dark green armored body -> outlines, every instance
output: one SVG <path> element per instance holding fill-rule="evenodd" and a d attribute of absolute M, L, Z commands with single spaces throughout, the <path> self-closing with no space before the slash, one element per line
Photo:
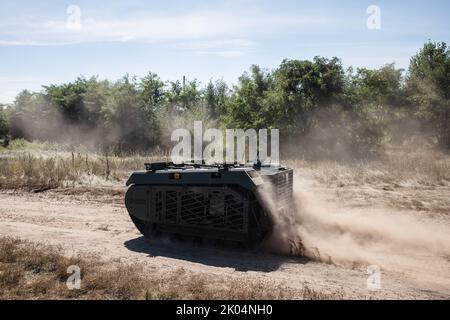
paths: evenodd
<path fill-rule="evenodd" d="M 269 167 L 257 165 L 251 167 L 231 165 L 212 166 L 187 164 L 183 165 L 175 165 L 171 163 L 146 164 L 146 170 L 133 173 L 127 182 L 128 189 L 125 199 L 127 209 L 135 225 L 144 236 L 149 237 L 158 232 L 224 240 L 228 240 L 251 244 L 259 243 L 269 235 L 273 227 L 273 220 L 270 211 L 279 211 L 288 210 L 291 205 L 292 197 L 293 170 L 282 167 Z M 270 197 L 270 210 L 265 202 L 264 197 Z M 262 196 L 261 191 L 264 187 L 265 193 L 271 192 Z"/>

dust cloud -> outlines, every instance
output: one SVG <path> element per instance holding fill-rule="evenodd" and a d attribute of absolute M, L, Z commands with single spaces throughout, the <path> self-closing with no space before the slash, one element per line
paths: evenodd
<path fill-rule="evenodd" d="M 326 201 L 312 186 L 311 182 L 296 176 L 294 183 L 294 192 L 295 204 L 290 217 L 283 214 L 272 214 L 275 224 L 274 233 L 268 243 L 269 249 L 277 253 L 305 256 L 313 260 L 347 267 L 360 268 L 365 268 L 370 265 L 377 265 L 383 269 L 412 275 L 417 278 L 432 278 L 438 283 L 450 287 L 450 282 L 448 278 L 450 271 L 450 230 L 449 226 L 430 219 L 421 219 L 417 213 L 413 212 L 396 210 L 392 208 L 360 208 L 340 206 L 337 202 Z M 269 198 L 271 193 L 266 189 L 264 194 Z"/>

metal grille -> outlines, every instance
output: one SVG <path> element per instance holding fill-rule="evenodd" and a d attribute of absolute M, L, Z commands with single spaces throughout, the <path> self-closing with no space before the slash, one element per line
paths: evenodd
<path fill-rule="evenodd" d="M 247 218 L 247 203 L 242 202 L 233 195 L 229 194 L 225 196 L 225 210 L 226 214 L 224 222 L 227 228 L 238 230 L 243 230 L 243 226 L 245 221 L 244 217 Z"/>
<path fill-rule="evenodd" d="M 160 221 L 162 216 L 163 210 L 163 192 L 161 191 L 153 191 L 151 194 L 151 199 L 152 199 L 150 207 L 150 216 L 153 220 Z"/>
<path fill-rule="evenodd" d="M 229 188 L 207 187 L 193 187 L 189 188 L 175 187 L 167 187 L 155 187 L 158 191 L 153 192 L 150 206 L 153 218 L 160 217 L 160 222 L 175 224 L 182 226 L 198 227 L 224 231 L 231 231 L 246 232 L 248 225 L 248 205 L 247 200 L 238 193 Z"/>
<path fill-rule="evenodd" d="M 191 191 L 187 191 L 181 195 L 181 208 L 182 206 L 181 215 L 181 222 L 188 224 L 199 225 L 203 225 L 208 224 L 206 220 L 208 213 L 208 209 L 209 204 L 204 194 Z"/>
<path fill-rule="evenodd" d="M 178 202 L 178 195 L 177 191 L 166 191 L 165 194 L 165 221 L 167 222 L 171 222 L 175 223 L 177 222 Z"/>

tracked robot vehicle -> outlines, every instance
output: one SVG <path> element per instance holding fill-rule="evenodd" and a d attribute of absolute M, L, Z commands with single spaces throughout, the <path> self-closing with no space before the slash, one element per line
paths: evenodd
<path fill-rule="evenodd" d="M 264 166 L 259 163 L 252 166 L 230 165 L 211 165 L 160 163 L 145 164 L 145 171 L 133 172 L 126 184 L 129 186 L 125 198 L 126 207 L 136 227 L 144 236 L 149 238 L 156 234 L 173 234 L 236 242 L 253 245 L 260 243 L 269 236 L 273 228 L 273 216 L 270 211 L 288 211 L 292 204 L 293 182 L 293 170 L 285 167 L 277 166 Z M 260 193 L 263 188 L 270 191 L 271 203 L 270 210 L 263 198 L 268 196 Z"/>

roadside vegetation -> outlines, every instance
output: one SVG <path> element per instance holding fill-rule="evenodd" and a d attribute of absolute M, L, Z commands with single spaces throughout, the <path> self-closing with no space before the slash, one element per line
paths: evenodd
<path fill-rule="evenodd" d="M 124 184 L 131 171 L 143 169 L 143 163 L 166 159 L 163 155 L 150 154 L 146 156 L 138 155 L 116 156 L 105 153 L 92 153 L 82 147 L 76 148 L 45 143 L 31 143 L 22 139 L 11 141 L 10 148 L 0 151 L 0 189 L 18 189 L 32 191 L 43 191 L 62 187 L 91 186 L 107 186 Z"/>
<path fill-rule="evenodd" d="M 123 185 L 131 172 L 137 170 L 142 170 L 144 162 L 166 161 L 170 160 L 169 156 L 163 153 L 137 154 L 130 154 L 121 156 L 104 153 L 94 153 L 82 146 L 76 147 L 45 143 L 29 142 L 22 139 L 11 141 L 9 149 L 0 150 L 0 189 L 44 190 L 65 187 L 88 186 L 106 186 Z M 450 158 L 447 153 L 434 149 L 419 147 L 414 148 L 402 147 L 386 144 L 384 154 L 373 159 L 359 159 L 350 161 L 320 160 L 311 160 L 306 158 L 290 157 L 285 157 L 281 159 L 284 164 L 311 175 L 316 180 L 331 187 L 374 185 L 406 185 L 435 187 L 444 186 L 450 186 Z"/>
<path fill-rule="evenodd" d="M 350 161 L 320 160 L 290 157 L 281 159 L 284 165 L 294 168 L 296 177 L 302 180 L 310 178 L 318 187 L 327 189 L 324 193 L 336 196 L 345 202 L 355 202 L 355 205 L 386 205 L 396 208 L 448 214 L 450 206 L 450 197 L 444 195 L 450 194 L 450 158 L 447 153 L 434 149 L 419 147 L 413 149 L 405 147 L 395 147 L 386 144 L 383 155 L 372 159 L 358 159 Z M 168 157 L 163 154 L 110 155 L 102 153 L 93 153 L 83 147 L 74 148 L 69 146 L 13 140 L 11 144 L 14 148 L 0 151 L 0 191 L 7 192 L 25 191 L 38 193 L 50 191 L 75 196 L 88 196 L 93 199 L 98 196 L 105 196 L 121 203 L 125 189 L 125 184 L 131 172 L 144 169 L 144 162 L 166 161 Z"/>
<path fill-rule="evenodd" d="M 286 159 L 286 165 L 299 169 L 304 173 L 308 173 L 316 180 L 321 183 L 330 187 L 383 186 L 446 187 L 450 187 L 450 158 L 448 154 L 437 150 L 432 150 L 418 147 L 414 150 L 386 145 L 386 150 L 382 157 L 371 159 L 362 159 L 349 162 L 342 162 L 326 160 L 318 161 L 310 161 L 302 159 Z"/>
<path fill-rule="evenodd" d="M 417 136 L 421 139 L 420 144 L 448 151 L 450 146 L 450 51 L 445 43 L 428 42 L 412 57 L 408 70 L 401 70 L 390 64 L 377 69 L 351 68 L 345 70 L 340 59 L 316 57 L 312 60 L 283 60 L 277 68 L 270 70 L 254 65 L 240 77 L 238 83 L 232 87 L 220 80 L 203 85 L 194 79 L 185 83 L 178 81 L 164 81 L 152 72 L 140 79 L 127 75 L 116 81 L 80 77 L 73 82 L 46 86 L 39 92 L 22 91 L 11 106 L 0 106 L 0 138 L 3 148 L 9 148 L 10 140 L 23 138 L 29 141 L 46 141 L 74 146 L 82 145 L 91 150 L 117 155 L 154 152 L 165 154 L 171 149 L 170 133 L 176 128 L 192 128 L 194 120 L 202 120 L 205 127 L 236 128 L 279 128 L 282 151 L 287 154 L 294 149 L 293 156 L 317 159 L 349 160 L 374 157 L 381 153 L 386 142 L 405 143 L 417 142 Z"/>

